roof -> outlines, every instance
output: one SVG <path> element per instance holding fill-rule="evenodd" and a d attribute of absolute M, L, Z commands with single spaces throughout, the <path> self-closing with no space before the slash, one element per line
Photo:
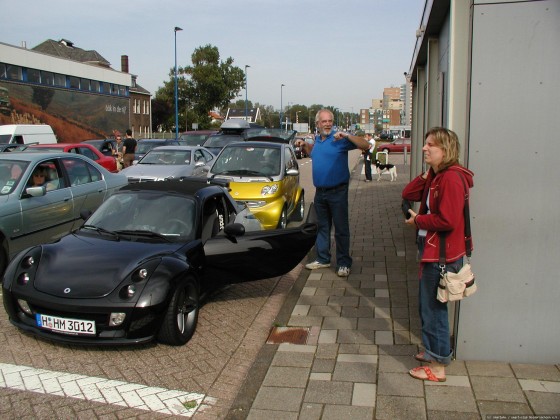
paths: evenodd
<path fill-rule="evenodd" d="M 62 39 L 57 41 L 50 39 L 32 48 L 32 50 L 39 52 L 66 59 L 68 59 L 84 63 L 97 65 L 103 67 L 110 68 L 110 63 L 95 50 L 85 50 L 74 46 L 74 44 L 70 41 Z"/>

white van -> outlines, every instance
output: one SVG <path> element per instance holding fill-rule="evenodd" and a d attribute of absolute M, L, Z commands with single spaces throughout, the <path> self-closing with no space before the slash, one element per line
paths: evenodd
<path fill-rule="evenodd" d="M 53 143 L 57 143 L 56 137 L 51 127 L 45 124 L 24 124 L 22 125 L 0 125 L 0 144 L 28 144 L 39 143 L 44 144 Z"/>

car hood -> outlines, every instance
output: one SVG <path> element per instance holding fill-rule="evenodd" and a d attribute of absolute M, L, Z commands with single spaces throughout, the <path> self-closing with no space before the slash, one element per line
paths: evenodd
<path fill-rule="evenodd" d="M 41 259 L 35 276 L 34 285 L 36 290 L 53 296 L 71 298 L 99 298 L 109 294 L 142 262 L 151 257 L 173 253 L 185 244 L 179 243 L 155 243 L 120 241 L 115 241 L 81 235 L 71 234 L 64 237 L 56 243 L 43 245 Z"/>
<path fill-rule="evenodd" d="M 142 177 L 159 178 L 164 178 L 172 176 L 183 175 L 187 174 L 191 172 L 190 166 L 184 165 L 161 165 L 141 164 L 137 164 L 125 169 L 120 172 L 129 177 L 134 177 L 138 178 Z"/>

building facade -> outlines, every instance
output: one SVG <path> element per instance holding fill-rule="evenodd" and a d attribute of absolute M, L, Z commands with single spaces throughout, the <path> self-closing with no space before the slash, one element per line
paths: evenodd
<path fill-rule="evenodd" d="M 445 126 L 457 133 L 460 141 L 462 162 L 474 172 L 474 187 L 469 195 L 474 248 L 472 261 L 479 292 L 450 310 L 455 355 L 462 360 L 490 360 L 510 362 L 556 364 L 560 359 L 560 334 L 555 333 L 560 315 L 560 289 L 554 255 L 560 255 L 560 225 L 554 208 L 559 205 L 558 191 L 560 143 L 554 134 L 560 82 L 560 2 L 556 0 L 529 1 L 427 0 L 408 74 L 412 83 L 413 101 L 411 171 L 412 178 L 425 170 L 422 149 L 424 135 L 431 126 Z"/>
<path fill-rule="evenodd" d="M 0 124 L 17 124 L 40 123 L 51 125 L 60 142 L 78 142 L 88 139 L 111 137 L 113 130 L 123 131 L 132 127 L 135 136 L 151 133 L 151 108 L 150 93 L 136 83 L 136 76 L 128 73 L 128 58 L 124 55 L 121 64 L 125 64 L 125 68 L 118 71 L 111 68 L 110 63 L 95 51 L 87 51 L 76 47 L 71 41 L 65 40 L 56 41 L 48 40 L 31 49 L 0 43 L 0 89 L 2 93 L 4 105 L 0 114 Z"/>

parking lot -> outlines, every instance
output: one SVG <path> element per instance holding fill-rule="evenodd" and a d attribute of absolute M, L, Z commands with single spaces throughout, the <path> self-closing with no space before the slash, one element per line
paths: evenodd
<path fill-rule="evenodd" d="M 282 277 L 231 286 L 212 295 L 202 308 L 196 333 L 187 345 L 180 347 L 165 346 L 156 343 L 134 347 L 83 347 L 54 344 L 22 333 L 9 323 L 5 311 L 0 311 L 0 414 L 4 418 L 163 418 L 196 414 L 196 418 L 210 418 L 223 417 L 234 400 L 246 374 L 267 336 L 286 294 L 298 275 L 300 267 Z"/>

